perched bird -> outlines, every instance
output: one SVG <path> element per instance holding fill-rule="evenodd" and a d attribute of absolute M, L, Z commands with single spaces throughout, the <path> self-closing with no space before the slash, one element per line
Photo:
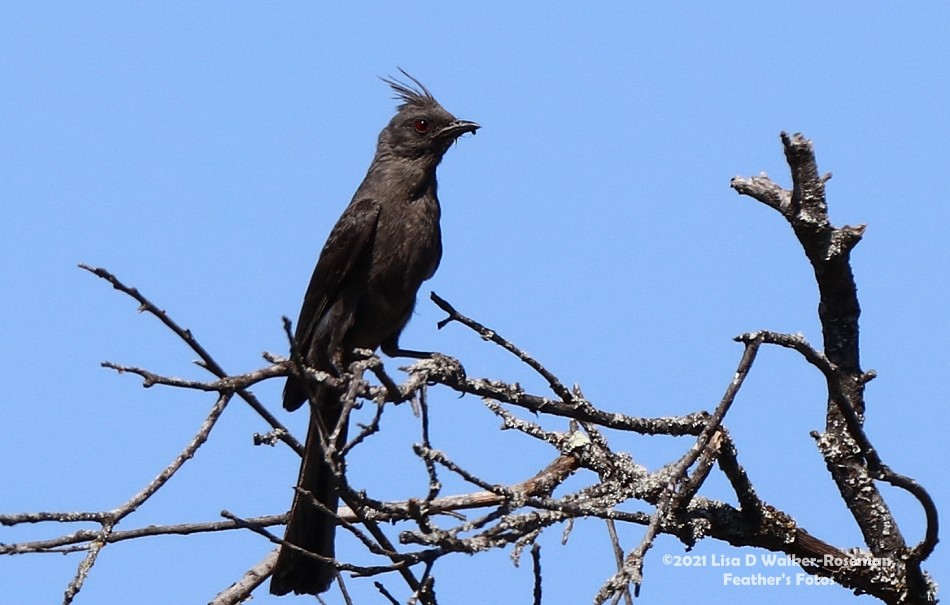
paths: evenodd
<path fill-rule="evenodd" d="M 362 183 L 330 233 L 321 252 L 305 296 L 295 332 L 295 347 L 300 359 L 312 367 L 338 376 L 347 366 L 356 348 L 381 350 L 388 356 L 424 357 L 429 354 L 400 349 L 397 339 L 411 317 L 420 285 L 435 273 L 442 255 L 439 201 L 437 197 L 436 169 L 446 151 L 463 133 L 474 133 L 480 126 L 475 122 L 457 119 L 442 107 L 419 81 L 400 69 L 411 83 L 385 78 L 401 103 L 394 117 L 379 135 L 375 156 Z M 292 411 L 311 400 L 311 419 L 297 485 L 330 510 L 337 511 L 339 497 L 320 436 L 321 425 L 328 436 L 337 424 L 341 413 L 340 394 L 323 385 L 309 387 L 297 377 L 289 375 L 283 393 L 283 407 Z M 269 587 L 272 594 L 317 594 L 326 591 L 337 573 L 334 566 L 282 545 Z M 284 541 L 327 558 L 334 558 L 335 518 L 315 507 L 300 491 L 295 494 Z M 336 448 L 345 445 L 346 427 L 341 428 Z"/>

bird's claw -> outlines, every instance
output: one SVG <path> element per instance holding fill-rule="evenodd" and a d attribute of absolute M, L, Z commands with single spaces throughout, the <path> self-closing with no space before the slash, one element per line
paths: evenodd
<path fill-rule="evenodd" d="M 459 383 L 463 383 L 467 380 L 465 369 L 457 358 L 442 354 L 443 353 L 432 352 L 431 359 L 435 364 L 437 373 L 452 382 Z"/>

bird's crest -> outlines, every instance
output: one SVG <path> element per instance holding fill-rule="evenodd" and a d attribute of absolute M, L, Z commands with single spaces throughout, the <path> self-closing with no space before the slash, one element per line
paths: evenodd
<path fill-rule="evenodd" d="M 395 93 L 395 99 L 401 101 L 400 110 L 408 106 L 426 106 L 438 103 L 426 87 L 420 82 L 401 68 L 398 68 L 403 75 L 411 81 L 411 84 L 400 81 L 394 78 L 380 78 L 392 88 Z"/>

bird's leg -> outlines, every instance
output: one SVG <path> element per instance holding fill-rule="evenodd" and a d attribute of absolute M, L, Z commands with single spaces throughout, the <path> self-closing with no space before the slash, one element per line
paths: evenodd
<path fill-rule="evenodd" d="M 388 357 L 405 357 L 415 359 L 430 359 L 436 361 L 446 374 L 454 376 L 456 381 L 460 383 L 465 381 L 466 375 L 464 368 L 456 358 L 436 352 L 409 350 L 398 347 L 398 338 L 392 338 L 381 344 L 380 348 Z"/>
<path fill-rule="evenodd" d="M 393 349 L 382 349 L 387 356 L 395 358 L 398 357 L 402 357 L 416 359 L 429 359 L 435 357 L 437 353 L 429 351 L 421 351 L 398 348 Z"/>
<path fill-rule="evenodd" d="M 380 346 L 381 351 L 389 357 L 404 357 L 416 359 L 430 359 L 437 354 L 430 351 L 420 351 L 401 348 L 398 343 L 398 336 L 385 340 Z"/>

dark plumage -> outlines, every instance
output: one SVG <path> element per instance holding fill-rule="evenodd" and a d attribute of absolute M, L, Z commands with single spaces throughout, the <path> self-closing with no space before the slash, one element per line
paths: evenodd
<path fill-rule="evenodd" d="M 299 357 L 312 367 L 335 374 L 345 369 L 354 348 L 381 349 L 386 355 L 420 357 L 427 354 L 399 349 L 398 340 L 412 313 L 420 284 L 433 275 L 441 259 L 440 205 L 437 196 L 436 168 L 447 150 L 460 135 L 479 129 L 476 123 L 457 119 L 442 107 L 421 83 L 402 71 L 413 84 L 385 79 L 401 102 L 396 114 L 379 135 L 375 156 L 365 178 L 328 237 L 311 278 L 296 327 L 295 342 Z M 331 434 L 340 417 L 339 395 L 328 388 L 316 388 L 298 486 L 309 492 L 329 510 L 337 510 L 338 502 L 335 481 L 325 459 L 317 422 Z M 282 546 L 269 587 L 273 594 L 299 593 L 316 594 L 326 591 L 336 574 L 334 566 Z M 306 550 L 333 559 L 336 521 L 296 494 L 284 540 Z M 308 387 L 292 375 L 284 387 L 283 406 L 293 411 L 308 400 Z M 346 442 L 346 427 L 341 428 L 337 448 Z"/>

